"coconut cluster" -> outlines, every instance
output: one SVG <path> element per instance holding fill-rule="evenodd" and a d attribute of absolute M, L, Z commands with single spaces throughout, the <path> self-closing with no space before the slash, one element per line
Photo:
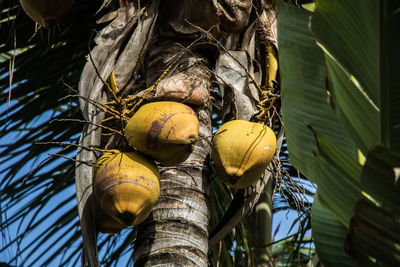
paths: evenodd
<path fill-rule="evenodd" d="M 178 165 L 187 159 L 193 150 L 199 134 L 199 122 L 195 112 L 187 105 L 171 101 L 162 101 L 144 104 L 129 120 L 124 130 L 127 141 L 134 152 L 123 152 L 116 150 L 111 150 L 103 154 L 97 162 L 93 184 L 93 190 L 95 198 L 95 219 L 97 228 L 100 232 L 114 234 L 129 226 L 136 225 L 144 221 L 149 215 L 159 196 L 160 190 L 160 175 L 155 161 L 166 166 Z"/>
<path fill-rule="evenodd" d="M 111 150 L 104 154 L 97 162 L 93 187 L 95 198 L 98 204 L 96 208 L 96 220 L 98 230 L 105 233 L 116 233 L 129 226 L 138 224 L 144 221 L 157 201 L 160 191 L 160 175 L 155 161 L 166 166 L 178 165 L 187 159 L 191 153 L 198 138 L 199 128 L 199 122 L 195 113 L 189 106 L 174 101 L 160 101 L 143 105 L 132 117 L 128 122 L 125 128 L 125 136 L 129 145 L 133 148 L 135 152 L 123 152 L 116 150 Z M 275 153 L 276 147 L 276 138 L 274 132 L 264 124 L 240 120 L 232 120 L 222 125 L 216 133 L 212 141 L 212 156 L 217 173 L 224 183 L 234 188 L 240 189 L 255 184 L 266 170 Z"/>

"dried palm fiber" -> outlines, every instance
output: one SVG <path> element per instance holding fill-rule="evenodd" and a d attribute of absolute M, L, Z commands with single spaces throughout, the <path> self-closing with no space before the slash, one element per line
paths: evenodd
<path fill-rule="evenodd" d="M 68 11 L 74 2 L 74 0 L 20 0 L 21 5 L 24 10 L 29 17 L 38 23 L 43 27 L 47 28 L 52 26 L 56 24 L 59 19 Z"/>
<path fill-rule="evenodd" d="M 92 213 L 87 207 L 90 206 L 88 202 L 93 188 L 94 173 L 92 164 L 82 164 L 82 162 L 94 162 L 98 159 L 92 150 L 85 149 L 85 147 L 101 147 L 102 128 L 98 127 L 104 118 L 104 113 L 96 107 L 93 102 L 103 104 L 108 101 L 102 78 L 107 79 L 114 68 L 118 87 L 125 94 L 132 94 L 123 90 L 131 89 L 141 62 L 142 54 L 146 51 L 148 42 L 151 38 L 158 15 L 159 5 L 159 0 L 154 0 L 141 7 L 137 6 L 137 1 L 120 1 L 120 7 L 117 11 L 117 15 L 115 19 L 98 33 L 95 39 L 96 46 L 92 49 L 83 70 L 79 83 L 80 106 L 83 116 L 88 122 L 84 124 L 82 133 L 79 143 L 81 147 L 78 150 L 76 168 L 76 194 L 83 242 L 82 259 L 90 266 L 99 266 L 96 236 Z"/>
<path fill-rule="evenodd" d="M 167 166 L 171 166 L 176 165 L 186 160 L 194 149 L 194 145 L 198 138 L 199 130 L 199 121 L 194 111 L 188 106 L 177 102 L 167 101 L 162 101 L 158 102 L 154 102 L 143 105 L 132 117 L 128 122 L 124 132 L 130 146 L 153 158 L 157 161 Z"/>
<path fill-rule="evenodd" d="M 158 85 L 152 100 L 170 100 L 190 104 L 204 106 L 210 105 L 209 93 L 212 88 L 211 81 L 213 76 L 209 69 L 213 69 L 214 62 L 219 52 L 216 42 L 220 35 L 222 29 L 224 33 L 239 32 L 247 25 L 252 8 L 252 0 L 210 1 L 197 0 L 187 1 L 165 0 L 160 3 L 160 18 L 157 26 L 158 30 L 152 38 L 145 61 L 146 81 L 147 86 L 151 86 L 166 69 L 170 68 L 168 74 Z M 201 13 L 195 8 L 201 6 Z"/>
<path fill-rule="evenodd" d="M 210 101 L 209 97 L 211 85 L 211 73 L 205 65 L 207 63 L 201 60 L 197 60 L 196 62 L 189 62 L 189 66 L 185 66 L 184 68 L 179 68 L 179 73 L 173 73 L 173 75 L 165 79 L 161 80 L 157 87 L 154 99 L 159 101 L 162 100 L 168 100 L 190 104 L 204 106 L 208 105 Z"/>
<path fill-rule="evenodd" d="M 160 175 L 157 167 L 151 159 L 138 152 L 121 152 L 117 150 L 111 150 L 103 154 L 96 163 L 95 176 L 93 183 L 93 190 L 100 206 L 104 211 L 118 221 L 126 225 L 135 225 L 144 221 L 147 217 L 158 198 L 160 191 L 160 185 L 159 181 Z"/>
<path fill-rule="evenodd" d="M 115 234 L 119 233 L 123 229 L 128 227 L 127 225 L 123 224 L 115 219 L 110 215 L 108 214 L 101 208 L 96 199 L 93 199 L 92 204 L 92 208 L 95 225 L 98 232 L 110 234 Z"/>
<path fill-rule="evenodd" d="M 212 67 L 208 58 L 198 53 L 199 46 L 210 51 L 210 55 L 216 52 L 214 47 L 210 47 L 210 44 L 202 45 L 195 45 L 191 43 L 179 43 L 175 40 L 170 40 L 156 36 L 152 41 L 152 46 L 146 57 L 146 85 L 150 87 L 163 74 L 166 69 L 168 69 L 166 76 L 159 82 L 154 92 L 148 99 L 159 101 L 167 100 L 201 106 L 210 106 L 210 100 L 209 96 L 212 88 L 211 81 L 212 74 L 210 70 Z M 192 48 L 184 48 L 190 46 Z"/>
<path fill-rule="evenodd" d="M 274 133 L 270 128 L 263 124 L 240 120 L 232 120 L 222 125 L 216 133 L 213 139 L 212 148 L 212 158 L 214 161 L 217 172 L 225 183 L 234 188 L 244 188 L 257 182 L 266 169 L 275 153 L 276 145 L 276 138 Z"/>

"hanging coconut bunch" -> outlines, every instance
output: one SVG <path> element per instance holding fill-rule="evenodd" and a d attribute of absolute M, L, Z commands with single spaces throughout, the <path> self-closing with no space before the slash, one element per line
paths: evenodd
<path fill-rule="evenodd" d="M 98 203 L 103 211 L 121 224 L 127 226 L 136 225 L 142 222 L 146 219 L 157 200 L 160 192 L 160 184 L 159 180 L 160 176 L 158 169 L 153 160 L 152 160 L 138 152 L 121 152 L 117 150 L 110 150 L 98 159 L 93 184 L 93 190 Z M 119 227 L 114 225 L 105 227 L 114 229 Z M 101 213 L 97 215 L 101 218 Z"/>
<path fill-rule="evenodd" d="M 225 183 L 234 188 L 244 188 L 256 183 L 264 172 L 275 154 L 276 146 L 276 138 L 274 133 L 270 128 L 263 124 L 241 120 L 232 120 L 222 125 L 216 133 L 213 139 L 212 146 L 212 152 L 211 156 L 215 163 L 216 171 Z"/>
<path fill-rule="evenodd" d="M 20 0 L 21 5 L 24 10 L 29 17 L 41 25 L 42 27 L 47 28 L 52 26 L 56 24 L 59 19 L 68 11 L 73 4 L 74 0 Z"/>
<path fill-rule="evenodd" d="M 125 131 L 125 135 L 128 141 L 129 145 L 154 159 L 164 165 L 169 166 L 176 165 L 186 160 L 194 149 L 194 145 L 198 138 L 199 128 L 199 121 L 194 111 L 188 106 L 177 102 L 167 101 L 160 101 L 143 105 L 132 117 L 128 122 Z"/>

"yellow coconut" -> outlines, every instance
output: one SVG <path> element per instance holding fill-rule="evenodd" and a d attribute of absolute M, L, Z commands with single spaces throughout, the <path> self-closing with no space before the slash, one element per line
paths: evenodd
<path fill-rule="evenodd" d="M 122 230 L 128 227 L 115 219 L 110 215 L 105 212 L 99 205 L 95 199 L 93 199 L 92 206 L 93 211 L 94 215 L 96 228 L 99 232 L 103 233 L 112 234 L 116 234 L 120 232 Z"/>
<path fill-rule="evenodd" d="M 100 206 L 105 212 L 116 220 L 125 225 L 135 225 L 140 223 L 146 219 L 157 200 L 160 192 L 160 188 L 159 179 L 160 175 L 157 167 L 152 160 L 138 152 L 130 152 L 126 153 L 115 150 L 110 150 L 101 157 L 97 162 L 93 187 L 96 198 Z"/>
<path fill-rule="evenodd" d="M 189 106 L 177 102 L 169 101 L 160 101 L 143 105 L 132 117 L 129 121 L 125 129 L 125 135 L 130 146 L 153 158 L 157 161 L 165 165 L 170 166 L 176 165 L 187 159 L 193 150 L 195 142 L 198 138 L 199 126 L 199 122 L 195 113 Z"/>
<path fill-rule="evenodd" d="M 70 8 L 75 0 L 20 0 L 21 5 L 24 10 L 28 16 L 41 25 L 41 26 L 46 28 L 54 25 Z"/>
<path fill-rule="evenodd" d="M 265 171 L 275 153 L 276 147 L 276 138 L 274 132 L 268 127 L 262 124 L 240 120 L 232 120 L 222 125 L 216 133 L 213 139 L 212 148 L 212 158 L 215 163 L 216 171 L 225 183 L 234 188 L 244 188 L 257 182 Z"/>

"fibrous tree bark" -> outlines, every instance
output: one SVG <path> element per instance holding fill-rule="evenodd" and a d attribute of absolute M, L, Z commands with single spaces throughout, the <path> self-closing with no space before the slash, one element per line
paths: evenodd
<path fill-rule="evenodd" d="M 209 205 L 207 198 L 207 192 L 209 184 L 206 161 L 210 150 L 209 138 L 211 134 L 210 112 L 206 109 L 200 108 L 196 110 L 200 123 L 200 139 L 190 157 L 183 163 L 175 167 L 169 168 L 165 167 L 160 169 L 161 175 L 161 190 L 160 197 L 149 218 L 138 227 L 134 258 L 136 266 L 207 266 Z"/>

